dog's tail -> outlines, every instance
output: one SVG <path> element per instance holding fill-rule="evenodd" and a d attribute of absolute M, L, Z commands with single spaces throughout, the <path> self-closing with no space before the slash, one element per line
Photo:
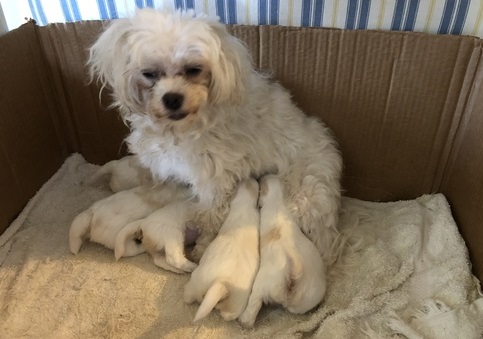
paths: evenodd
<path fill-rule="evenodd" d="M 77 254 L 81 248 L 83 240 L 86 234 L 90 230 L 91 223 L 93 216 L 93 212 L 90 208 L 75 217 L 71 225 L 69 232 L 69 246 L 72 253 Z"/>
<path fill-rule="evenodd" d="M 137 220 L 130 223 L 123 227 L 116 237 L 115 242 L 114 252 L 116 260 L 120 259 L 122 257 L 133 256 L 145 252 L 145 251 L 142 245 L 142 230 L 141 228 L 142 220 Z"/>
<path fill-rule="evenodd" d="M 102 166 L 98 169 L 84 181 L 85 186 L 86 185 L 92 185 L 96 183 L 102 178 L 108 174 L 112 174 L 113 170 L 114 167 L 117 162 L 117 160 L 112 160 Z"/>
<path fill-rule="evenodd" d="M 228 296 L 229 292 L 225 284 L 221 282 L 215 282 L 208 290 L 204 297 L 202 302 L 197 312 L 193 321 L 195 322 L 207 316 L 219 302 Z"/>

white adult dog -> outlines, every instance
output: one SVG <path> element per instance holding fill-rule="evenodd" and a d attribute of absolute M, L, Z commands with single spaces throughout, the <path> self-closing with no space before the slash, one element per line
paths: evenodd
<path fill-rule="evenodd" d="M 259 266 L 259 225 L 260 221 L 257 203 L 259 191 L 258 182 L 252 178 L 241 182 L 234 198 L 230 205 L 230 211 L 215 240 L 209 245 L 200 261 L 198 268 L 193 272 L 184 292 L 184 301 L 189 304 L 195 301 L 202 302 L 195 316 L 194 321 L 198 321 L 208 315 L 215 306 L 219 309 L 222 317 L 228 321 L 236 319 L 244 310 L 249 298 L 253 282 Z"/>
<path fill-rule="evenodd" d="M 92 79 L 97 77 L 103 85 L 112 88 L 114 103 L 131 130 L 127 140 L 130 151 L 138 156 L 142 165 L 150 169 L 156 181 L 175 180 L 189 184 L 199 201 L 190 208 L 201 231 L 192 256 L 199 259 L 227 216 L 230 202 L 241 180 L 269 173 L 277 173 L 284 183 L 288 207 L 305 234 L 314 242 L 324 259 L 331 260 L 331 245 L 337 233 L 336 227 L 340 202 L 340 180 L 342 161 L 335 142 L 328 128 L 316 118 L 307 116 L 293 104 L 288 92 L 255 71 L 247 50 L 241 42 L 229 34 L 223 24 L 203 16 L 196 16 L 191 12 L 166 12 L 143 8 L 130 18 L 115 20 L 92 46 L 88 63 Z"/>
<path fill-rule="evenodd" d="M 310 242 L 293 220 L 284 203 L 283 188 L 279 179 L 273 176 L 267 176 L 261 179 L 261 188 L 259 202 L 261 208 L 260 215 L 260 267 L 255 279 L 248 303 L 246 308 L 239 318 L 243 325 L 249 327 L 253 326 L 257 315 L 263 303 L 279 303 L 293 313 L 304 313 L 312 309 L 320 303 L 325 293 L 326 287 L 325 266 L 314 244 Z"/>

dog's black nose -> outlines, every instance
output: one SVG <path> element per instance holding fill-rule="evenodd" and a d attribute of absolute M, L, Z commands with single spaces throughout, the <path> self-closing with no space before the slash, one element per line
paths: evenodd
<path fill-rule="evenodd" d="M 178 93 L 171 92 L 167 92 L 169 93 L 164 94 L 162 98 L 163 103 L 167 109 L 172 110 L 178 110 L 182 106 L 184 98 L 184 96 Z"/>

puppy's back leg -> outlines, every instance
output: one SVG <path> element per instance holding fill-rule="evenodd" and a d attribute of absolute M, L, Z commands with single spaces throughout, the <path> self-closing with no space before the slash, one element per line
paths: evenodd
<path fill-rule="evenodd" d="M 164 269 L 178 274 L 182 274 L 187 273 L 184 271 L 179 269 L 172 266 L 168 263 L 167 264 L 166 258 L 163 254 L 159 253 L 154 253 L 153 256 L 154 263 L 155 265 Z"/>
<path fill-rule="evenodd" d="M 69 232 L 69 246 L 72 253 L 77 254 L 80 249 L 82 245 L 83 239 L 88 231 L 90 230 L 91 223 L 93 216 L 93 212 L 90 208 L 75 217 L 71 225 Z"/>
<path fill-rule="evenodd" d="M 198 265 L 192 262 L 187 259 L 184 253 L 184 234 L 182 234 L 180 240 L 176 240 L 170 241 L 169 238 L 166 242 L 165 253 L 166 251 L 166 262 L 170 265 L 185 272 L 192 272 L 196 269 Z"/>
<path fill-rule="evenodd" d="M 193 276 L 192 274 L 190 281 L 185 285 L 184 292 L 184 302 L 187 304 L 191 304 L 197 301 L 201 302 L 201 294 L 199 290 L 199 282 L 193 280 Z"/>
<path fill-rule="evenodd" d="M 245 291 L 241 291 L 237 289 L 230 290 L 230 295 L 225 299 L 218 304 L 217 307 L 219 310 L 222 317 L 225 321 L 229 321 L 234 320 L 243 312 L 246 306 L 248 300 L 247 299 L 248 295 Z"/>
<path fill-rule="evenodd" d="M 229 292 L 227 288 L 224 283 L 220 282 L 215 282 L 207 291 L 193 321 L 193 323 L 207 316 L 218 303 L 221 300 L 227 297 Z"/>
<path fill-rule="evenodd" d="M 112 160 L 102 166 L 98 169 L 92 174 L 84 181 L 84 184 L 88 185 L 92 185 L 96 183 L 103 177 L 108 174 L 112 174 L 113 168 L 117 162 L 117 160 Z"/>
<path fill-rule="evenodd" d="M 132 256 L 144 252 L 141 244 L 136 244 L 136 239 L 142 238 L 142 232 L 141 228 L 142 220 L 137 220 L 130 223 L 121 229 L 117 235 L 115 241 L 114 252 L 116 260 L 117 260 L 124 256 Z M 137 247 L 141 247 L 141 248 L 136 250 Z"/>
<path fill-rule="evenodd" d="M 252 292 L 249 298 L 247 306 L 243 312 L 239 317 L 239 321 L 243 326 L 248 328 L 253 327 L 257 316 L 263 304 L 263 300 L 262 295 L 258 294 L 262 291 L 263 286 L 259 286 L 262 282 L 258 281 L 258 285 L 256 280 L 252 290 Z"/>

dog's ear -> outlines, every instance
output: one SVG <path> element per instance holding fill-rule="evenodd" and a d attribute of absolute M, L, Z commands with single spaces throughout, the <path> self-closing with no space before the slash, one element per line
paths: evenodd
<path fill-rule="evenodd" d="M 214 104 L 221 103 L 227 101 L 231 104 L 235 104 L 241 101 L 245 94 L 245 83 L 247 78 L 253 70 L 250 56 L 246 48 L 243 43 L 228 33 L 224 25 L 218 22 L 211 21 L 209 24 L 211 29 L 220 41 L 220 48 L 218 56 L 218 60 L 213 60 L 212 71 L 212 80 L 210 86 L 210 101 Z"/>
<path fill-rule="evenodd" d="M 89 51 L 89 58 L 87 62 L 89 73 L 90 81 L 99 80 L 103 89 L 107 84 L 114 89 L 117 75 L 121 75 L 124 73 L 129 57 L 128 47 L 126 43 L 132 25 L 128 19 L 117 19 L 111 23 L 105 31 L 100 35 L 95 43 L 91 47 Z"/>

